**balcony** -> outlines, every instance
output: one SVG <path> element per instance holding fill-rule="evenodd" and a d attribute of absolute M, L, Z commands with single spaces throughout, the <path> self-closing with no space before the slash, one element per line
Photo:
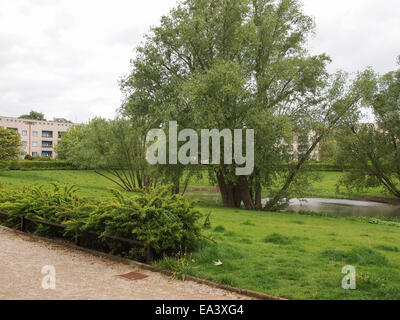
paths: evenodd
<path fill-rule="evenodd" d="M 42 141 L 42 148 L 52 148 L 53 146 L 53 142 L 51 141 Z"/>
<path fill-rule="evenodd" d="M 47 138 L 53 138 L 53 131 L 42 131 L 42 137 Z"/>
<path fill-rule="evenodd" d="M 309 146 L 307 145 L 299 145 L 297 149 L 298 149 L 298 152 L 303 153 L 307 152 L 309 148 Z"/>
<path fill-rule="evenodd" d="M 46 158 L 51 157 L 52 157 L 52 151 L 42 151 L 41 156 L 42 157 Z"/>

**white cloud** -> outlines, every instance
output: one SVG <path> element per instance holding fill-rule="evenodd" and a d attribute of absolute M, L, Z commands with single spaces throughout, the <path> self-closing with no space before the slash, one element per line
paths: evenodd
<path fill-rule="evenodd" d="M 315 18 L 317 28 L 315 37 L 310 43 L 313 53 L 325 52 L 334 60 L 330 67 L 331 71 L 341 69 L 350 72 L 354 72 L 362 70 L 369 66 L 382 73 L 392 70 L 396 67 L 396 58 L 400 53 L 400 2 L 396 0 L 387 0 L 383 1 L 375 0 L 323 0 L 304 0 L 304 8 L 307 13 Z"/>
<path fill-rule="evenodd" d="M 94 116 L 113 117 L 122 100 L 117 81 L 129 71 L 129 61 L 133 56 L 133 50 L 140 42 L 151 26 L 158 24 L 160 17 L 176 4 L 176 0 L 149 0 L 145 1 L 117 0 L 112 1 L 106 0 L 0 0 L 0 115 L 18 116 L 33 109 L 43 112 L 50 119 L 54 117 L 67 117 L 74 121 L 86 121 Z M 304 0 L 305 12 L 315 17 L 317 26 L 317 35 L 310 43 L 313 53 L 325 52 L 334 59 L 331 70 L 342 69 L 352 72 L 364 69 L 368 64 L 380 72 L 386 72 L 395 68 L 395 57 L 400 54 L 400 21 L 398 14 L 400 7 L 398 0 L 351 0 Z"/>

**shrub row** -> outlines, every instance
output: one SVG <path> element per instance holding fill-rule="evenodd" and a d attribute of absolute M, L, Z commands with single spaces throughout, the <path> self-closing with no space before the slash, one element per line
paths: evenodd
<path fill-rule="evenodd" d="M 127 195 L 115 190 L 109 191 L 115 196 L 104 200 L 96 201 L 79 197 L 76 193 L 76 187 L 55 184 L 51 187 L 34 187 L 15 190 L 0 187 L 0 211 L 12 214 L 7 220 L 7 224 L 18 228 L 21 216 L 28 218 L 37 219 L 66 225 L 64 236 L 71 237 L 77 234 L 84 239 L 88 235 L 88 231 L 96 232 L 100 241 L 107 242 L 112 253 L 120 253 L 118 245 L 108 240 L 106 236 L 121 237 L 139 241 L 152 246 L 157 255 L 172 255 L 182 250 L 191 250 L 200 234 L 199 220 L 202 214 L 194 208 L 194 204 L 179 195 L 172 194 L 168 187 L 162 187 L 147 193 L 140 193 L 133 195 Z M 33 227 L 33 231 L 40 231 L 43 225 L 38 224 Z"/>
<path fill-rule="evenodd" d="M 325 171 L 338 172 L 351 169 L 352 168 L 346 165 L 343 168 L 333 162 L 323 161 L 309 161 L 305 166 L 308 170 L 315 171 Z"/>
<path fill-rule="evenodd" d="M 24 160 L 22 161 L 2 161 L 0 164 L 0 169 L 17 170 L 27 171 L 32 170 L 76 170 L 77 168 L 67 161 L 55 160 L 41 161 L 43 160 Z"/>

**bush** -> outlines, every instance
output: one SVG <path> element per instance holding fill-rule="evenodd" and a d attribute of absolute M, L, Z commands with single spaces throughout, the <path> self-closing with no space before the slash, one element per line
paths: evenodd
<path fill-rule="evenodd" d="M 332 161 L 319 161 L 311 160 L 305 164 L 305 168 L 312 171 L 317 171 L 336 172 L 340 172 L 343 170 L 347 170 L 352 169 L 351 167 L 346 165 L 342 168 L 338 165 Z"/>
<path fill-rule="evenodd" d="M 8 161 L 1 161 L 0 159 L 0 170 L 7 170 L 9 168 L 9 164 Z"/>
<path fill-rule="evenodd" d="M 65 161 L 53 160 L 49 158 L 44 158 L 38 159 L 32 158 L 32 160 L 27 159 L 23 161 L 13 161 L 9 162 L 8 169 L 11 170 L 20 170 L 24 171 L 33 170 L 74 170 L 77 168 L 69 162 Z"/>
<path fill-rule="evenodd" d="M 10 190 L 0 187 L 0 211 L 7 212 L 12 215 L 9 221 L 17 226 L 19 221 L 16 217 L 23 216 L 29 218 L 34 218 L 66 225 L 66 236 L 78 234 L 84 238 L 90 230 L 96 232 L 101 240 L 107 241 L 107 236 L 114 236 L 137 240 L 152 246 L 158 255 L 172 255 L 183 250 L 191 250 L 200 234 L 200 225 L 199 220 L 202 215 L 194 208 L 193 203 L 186 200 L 181 196 L 172 194 L 167 187 L 158 188 L 147 193 L 141 193 L 134 195 L 126 195 L 116 190 L 112 190 L 114 197 L 106 200 L 97 201 L 81 198 L 76 195 L 76 187 L 54 184 L 52 188 L 34 187 L 17 190 Z M 111 241 L 106 242 L 111 251 L 120 253 L 120 247 Z"/>

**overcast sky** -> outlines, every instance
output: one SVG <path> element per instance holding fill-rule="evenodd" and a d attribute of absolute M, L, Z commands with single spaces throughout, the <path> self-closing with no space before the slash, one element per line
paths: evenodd
<path fill-rule="evenodd" d="M 161 16 L 176 4 L 176 0 L 105 0 L 0 0 L 0 116 L 17 116 L 27 113 L 32 109 L 43 112 L 49 120 L 55 117 L 64 117 L 76 122 L 85 122 L 96 116 L 112 118 L 121 102 L 118 80 L 129 71 L 129 61 L 134 55 L 133 49 L 138 45 L 149 28 L 157 24 Z M 315 18 L 317 28 L 316 35 L 309 44 L 313 53 L 327 53 L 333 60 L 330 70 L 342 69 L 349 72 L 354 72 L 369 66 L 382 73 L 396 69 L 396 58 L 400 53 L 400 0 L 304 0 L 304 11 Z"/>

